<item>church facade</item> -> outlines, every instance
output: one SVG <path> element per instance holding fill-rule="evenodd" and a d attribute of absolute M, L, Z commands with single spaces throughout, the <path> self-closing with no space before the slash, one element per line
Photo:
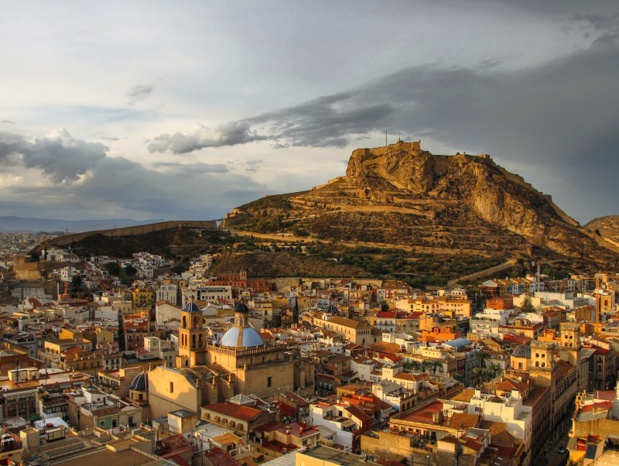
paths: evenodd
<path fill-rule="evenodd" d="M 180 315 L 179 342 L 176 370 L 157 368 L 149 378 L 149 399 L 153 416 L 163 415 L 173 408 L 183 407 L 199 412 L 198 406 L 220 402 L 237 394 L 253 394 L 265 400 L 287 391 L 294 391 L 305 396 L 314 392 L 314 366 L 312 361 L 293 356 L 285 346 L 265 342 L 248 322 L 249 310 L 242 301 L 235 308 L 234 325 L 217 341 L 208 340 L 208 333 L 202 312 L 190 298 Z"/>

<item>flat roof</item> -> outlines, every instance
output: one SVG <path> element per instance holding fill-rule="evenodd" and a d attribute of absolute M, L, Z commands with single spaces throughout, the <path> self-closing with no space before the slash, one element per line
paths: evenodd
<path fill-rule="evenodd" d="M 297 451 L 297 455 L 306 455 L 313 458 L 332 463 L 344 466 L 364 466 L 373 465 L 380 466 L 376 463 L 371 461 L 363 460 L 360 456 L 333 448 L 322 446 L 318 446 L 318 447 L 307 450 L 303 452 Z"/>
<path fill-rule="evenodd" d="M 82 466 L 87 463 L 90 466 L 108 466 L 113 463 L 116 466 L 138 466 L 154 462 L 153 458 L 144 454 L 137 450 L 129 449 L 119 452 L 114 452 L 106 448 L 90 454 L 83 454 L 83 452 L 75 457 L 62 461 L 54 461 L 55 466 Z"/>

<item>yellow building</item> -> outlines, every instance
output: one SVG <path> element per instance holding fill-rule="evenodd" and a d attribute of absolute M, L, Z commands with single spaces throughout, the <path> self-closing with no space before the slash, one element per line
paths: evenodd
<path fill-rule="evenodd" d="M 155 295 L 154 290 L 150 289 L 137 288 L 131 292 L 132 301 L 133 309 L 140 308 L 147 308 L 151 306 L 155 303 Z"/>
<path fill-rule="evenodd" d="M 337 316 L 334 316 L 329 318 L 314 318 L 314 324 L 320 327 L 334 332 L 345 337 L 351 342 L 358 344 L 370 345 L 382 340 L 382 335 L 374 335 L 372 331 L 373 327 L 368 323 L 360 321 Z"/>
<path fill-rule="evenodd" d="M 344 465 L 351 466 L 379 466 L 379 464 L 346 451 L 324 446 L 310 449 L 300 452 L 296 451 L 296 466 L 340 466 Z"/>

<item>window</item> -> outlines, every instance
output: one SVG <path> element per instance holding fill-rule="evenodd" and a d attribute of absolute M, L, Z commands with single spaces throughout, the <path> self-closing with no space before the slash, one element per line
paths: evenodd
<path fill-rule="evenodd" d="M 173 393 L 174 391 L 174 384 L 173 382 L 169 382 L 169 389 L 170 393 Z"/>
<path fill-rule="evenodd" d="M 272 385 L 272 378 L 270 375 L 267 379 L 267 387 L 271 387 Z"/>

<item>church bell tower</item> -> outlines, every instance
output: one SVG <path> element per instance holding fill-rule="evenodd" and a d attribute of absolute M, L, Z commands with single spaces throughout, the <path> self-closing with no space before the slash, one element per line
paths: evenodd
<path fill-rule="evenodd" d="M 179 344 L 177 362 L 177 367 L 184 367 L 204 364 L 206 357 L 206 352 L 205 354 L 207 331 L 205 327 L 203 314 L 195 302 L 193 296 L 190 296 L 187 304 L 180 314 L 181 324 L 179 328 Z"/>

